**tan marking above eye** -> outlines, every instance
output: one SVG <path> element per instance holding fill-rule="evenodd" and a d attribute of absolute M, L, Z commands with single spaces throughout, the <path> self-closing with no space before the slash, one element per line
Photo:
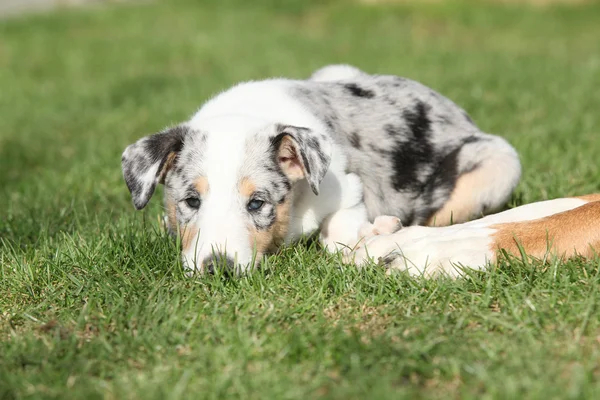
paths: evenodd
<path fill-rule="evenodd" d="M 196 178 L 194 182 L 194 186 L 200 195 L 206 195 L 206 193 L 208 193 L 209 188 L 209 184 L 207 178 L 202 176 L 197 178 Z"/>
<path fill-rule="evenodd" d="M 239 187 L 239 191 L 242 196 L 249 197 L 255 192 L 256 192 L 256 186 L 253 181 L 249 178 L 245 177 L 240 180 Z"/>

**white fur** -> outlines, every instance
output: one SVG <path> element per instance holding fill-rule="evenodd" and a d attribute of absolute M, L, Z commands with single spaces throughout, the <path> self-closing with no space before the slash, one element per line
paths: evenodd
<path fill-rule="evenodd" d="M 454 277 L 462 275 L 462 266 L 474 269 L 484 269 L 493 258 L 495 250 L 492 245 L 492 235 L 497 231 L 491 227 L 498 224 L 534 220 L 576 208 L 588 202 L 574 198 L 563 198 L 529 204 L 469 222 L 445 227 L 430 227 L 414 226 L 405 228 L 393 234 L 374 236 L 352 254 L 347 256 L 347 260 L 361 264 L 372 258 L 376 260 L 392 256 L 397 256 L 389 265 L 390 269 L 404 270 L 413 275 L 424 275 L 429 276 L 441 273 Z"/>
<path fill-rule="evenodd" d="M 323 124 L 285 91 L 289 81 L 280 79 L 241 84 L 215 97 L 205 104 L 188 122 L 190 127 L 210 132 L 205 153 L 221 159 L 226 154 L 229 160 L 225 168 L 219 159 L 207 159 L 205 163 L 209 168 L 206 172 L 211 189 L 203 201 L 204 216 L 201 220 L 192 222 L 201 229 L 193 242 L 198 243 L 183 254 L 184 265 L 191 269 L 200 268 L 199 264 L 208 256 L 218 251 L 226 251 L 243 269 L 249 266 L 253 257 L 253 248 L 248 239 L 248 230 L 235 210 L 241 210 L 234 203 L 241 200 L 232 194 L 237 193 L 236 186 L 246 136 L 272 124 L 284 121 L 289 124 L 309 128 L 317 132 L 326 130 Z M 341 208 L 349 208 L 359 205 L 362 200 L 362 185 L 357 176 L 345 173 L 346 161 L 335 144 L 330 143 L 330 148 L 322 149 L 332 156 L 328 170 L 321 183 L 318 199 L 305 181 L 299 182 L 294 192 L 292 216 L 286 241 L 297 240 L 301 235 L 317 230 L 326 217 Z M 356 240 L 357 228 L 352 236 L 344 231 L 342 237 L 329 238 L 332 243 L 355 240 L 347 245 L 352 246 Z M 357 213 L 353 225 L 360 226 L 367 218 L 365 214 Z M 243 110 L 235 114 L 230 110 Z M 334 227 L 333 231 L 337 233 L 341 230 Z"/>
<path fill-rule="evenodd" d="M 369 75 L 350 65 L 331 65 L 316 71 L 309 81 L 274 79 L 241 83 L 211 98 L 186 123 L 137 142 L 125 149 L 122 161 L 124 176 L 138 210 L 145 206 L 162 176 L 156 175 L 160 166 L 177 166 L 172 173 L 164 172 L 165 196 L 171 219 L 175 213 L 177 229 L 184 227 L 195 235 L 184 235 L 183 261 L 187 269 L 203 270 L 202 263 L 214 257 L 245 270 L 255 258 L 254 251 L 259 242 L 265 252 L 274 250 L 282 238 L 289 243 L 322 227 L 321 240 L 329 250 L 353 248 L 362 238 L 360 232 L 385 233 L 397 224 L 398 217 L 415 224 L 425 223 L 435 209 L 445 218 L 463 212 L 462 220 L 495 209 L 504 203 L 519 179 L 520 166 L 516 152 L 505 140 L 480 132 L 463 111 L 447 99 L 416 82 L 400 77 Z M 446 230 L 411 228 L 401 231 L 397 237 L 381 236 L 368 242 L 377 254 L 399 246 L 421 266 L 430 258 L 428 242 L 464 240 L 454 227 Z M 398 154 L 420 157 L 420 150 L 404 146 L 404 142 L 423 129 L 423 118 L 427 119 L 427 130 L 433 138 L 423 138 L 430 161 L 408 166 L 400 165 Z M 279 134 L 297 135 L 294 146 L 302 146 L 302 174 L 289 156 L 278 158 L 272 144 L 283 137 Z M 447 161 L 455 164 L 458 181 L 449 175 L 439 174 L 439 178 L 457 185 L 451 194 L 447 185 L 434 186 L 434 175 Z M 486 236 L 485 226 L 465 225 L 471 248 Z M 274 215 L 283 215 L 289 204 L 289 196 L 293 196 L 286 238 L 273 219 Z M 445 250 L 444 245 L 433 256 L 441 259 L 461 247 L 456 243 Z M 257 209 L 247 208 L 262 196 L 272 197 Z M 367 218 L 376 218 L 381 214 L 395 214 L 366 227 Z M 477 256 L 454 256 L 473 264 L 482 261 Z M 164 164 L 175 151 L 178 164 Z M 403 179 L 403 172 L 410 177 L 405 188 L 396 178 Z M 280 175 L 284 171 L 294 186 Z M 165 140 L 159 146 L 155 140 Z M 200 185 L 192 179 L 202 179 Z"/>
<path fill-rule="evenodd" d="M 190 269 L 201 268 L 202 260 L 214 253 L 226 251 L 245 270 L 253 259 L 253 249 L 248 237 L 248 227 L 242 223 L 240 201 L 236 188 L 244 147 L 245 138 L 270 125 L 283 122 L 321 132 L 327 131 L 323 123 L 299 101 L 289 94 L 291 81 L 283 79 L 242 83 L 216 96 L 203 105 L 187 124 L 193 129 L 210 132 L 205 152 L 208 156 L 204 164 L 210 166 L 206 173 L 211 188 L 203 200 L 202 216 L 191 222 L 200 229 L 191 247 L 183 253 L 184 264 Z M 331 249 L 353 247 L 358 239 L 358 231 L 367 220 L 367 214 L 362 203 L 362 184 L 355 174 L 346 174 L 347 161 L 335 143 L 330 142 L 322 149 L 331 155 L 331 162 L 320 186 L 320 193 L 318 199 L 303 180 L 295 187 L 291 221 L 286 241 L 290 242 L 319 228 L 324 220 L 324 231 L 321 238 L 326 247 Z M 407 228 L 392 236 L 380 236 L 367 243 L 371 251 L 381 256 L 400 247 L 403 253 L 415 263 L 414 267 L 404 266 L 407 270 L 422 272 L 429 263 L 445 267 L 448 262 L 460 262 L 480 267 L 486 259 L 482 251 L 488 241 L 489 229 L 473 225 L 467 225 L 462 228 L 458 227 L 440 228 Z M 342 65 L 326 67 L 313 75 L 312 80 L 341 80 L 354 77 L 362 72 L 354 67 Z M 491 189 L 481 195 L 481 203 L 494 204 L 505 199 L 499 194 L 516 182 L 498 182 L 497 190 Z M 518 179 L 518 174 L 510 173 L 510 179 Z M 359 259 L 364 258 L 360 250 L 355 254 Z M 226 156 L 229 161 L 225 166 L 221 159 Z M 501 164 L 497 168 L 507 167 Z"/>
<path fill-rule="evenodd" d="M 314 81 L 334 81 L 350 79 L 354 78 L 364 73 L 361 70 L 355 67 L 345 64 L 340 64 L 338 65 L 330 65 L 322 68 L 316 71 L 311 75 L 310 79 Z"/>

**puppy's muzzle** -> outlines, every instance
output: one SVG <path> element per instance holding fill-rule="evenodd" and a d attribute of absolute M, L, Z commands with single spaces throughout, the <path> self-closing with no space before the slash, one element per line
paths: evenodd
<path fill-rule="evenodd" d="M 234 259 L 224 254 L 217 253 L 212 255 L 208 256 L 202 261 L 202 265 L 205 273 L 210 274 L 214 274 L 218 270 L 222 271 L 220 272 L 230 273 L 234 272 L 235 268 L 235 263 Z"/>

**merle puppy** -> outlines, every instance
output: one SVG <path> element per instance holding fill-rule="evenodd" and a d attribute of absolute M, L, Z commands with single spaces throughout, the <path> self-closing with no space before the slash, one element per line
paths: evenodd
<path fill-rule="evenodd" d="M 369 75 L 351 66 L 337 65 L 323 68 L 307 80 L 274 79 L 241 83 L 209 100 L 187 121 L 142 139 L 127 147 L 122 156 L 123 174 L 136 208 L 141 209 L 148 203 L 158 183 L 165 183 L 165 201 L 168 228 L 181 236 L 183 262 L 187 269 L 210 273 L 219 262 L 238 272 L 251 268 L 263 255 L 274 251 L 283 243 L 320 229 L 322 243 L 329 249 L 351 249 L 366 235 L 391 232 L 399 228 L 398 219 L 405 225 L 423 224 L 440 225 L 463 221 L 498 209 L 506 202 L 521 176 L 518 154 L 504 139 L 481 132 L 463 109 L 431 89 L 410 79 L 386 75 Z"/>

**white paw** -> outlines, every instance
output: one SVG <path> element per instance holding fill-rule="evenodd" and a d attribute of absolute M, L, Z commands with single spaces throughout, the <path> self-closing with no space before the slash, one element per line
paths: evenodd
<path fill-rule="evenodd" d="M 381 235 L 391 234 L 396 232 L 402 228 L 401 222 L 399 218 L 392 216 L 379 216 L 375 218 L 373 223 L 367 222 L 363 224 L 359 230 L 359 236 L 366 240 L 374 236 Z"/>
<path fill-rule="evenodd" d="M 484 268 L 489 260 L 493 257 L 493 253 L 490 249 L 490 229 L 484 228 L 457 229 L 453 227 L 436 228 L 416 226 L 412 226 L 401 230 L 395 233 L 373 236 L 365 240 L 363 245 L 344 257 L 345 261 L 361 266 L 373 261 L 385 267 L 388 271 L 395 270 L 405 271 L 412 275 L 434 276 L 441 274 L 456 277 L 462 274 L 462 266 L 478 269 Z"/>
<path fill-rule="evenodd" d="M 375 219 L 373 224 L 378 235 L 382 235 L 391 234 L 396 232 L 400 230 L 402 226 L 401 220 L 397 217 L 391 216 L 379 216 L 375 218 Z"/>

